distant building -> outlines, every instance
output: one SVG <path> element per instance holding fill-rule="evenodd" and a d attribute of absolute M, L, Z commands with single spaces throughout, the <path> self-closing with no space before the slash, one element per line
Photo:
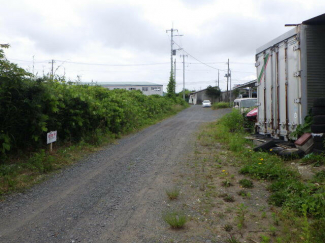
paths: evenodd
<path fill-rule="evenodd" d="M 194 105 L 198 104 L 202 104 L 203 100 L 208 100 L 212 99 L 206 94 L 206 89 L 198 91 L 194 92 L 191 92 L 189 96 L 189 104 L 194 104 Z"/>
<path fill-rule="evenodd" d="M 154 94 L 158 95 L 163 96 L 163 85 L 154 83 L 146 82 L 99 82 L 94 84 L 107 88 L 111 90 L 117 89 L 132 90 L 138 90 L 142 91 L 143 94 L 148 95 L 154 95 Z"/>

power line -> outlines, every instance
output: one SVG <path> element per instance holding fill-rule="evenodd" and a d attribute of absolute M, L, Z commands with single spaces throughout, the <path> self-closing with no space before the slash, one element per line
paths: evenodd
<path fill-rule="evenodd" d="M 183 48 L 174 41 L 175 44 L 180 48 L 182 48 L 182 50 L 194 59 L 203 64 L 211 68 L 218 70 L 218 68 L 215 68 L 199 60 L 195 57 L 191 55 L 191 54 L 184 50 L 186 49 Z"/>

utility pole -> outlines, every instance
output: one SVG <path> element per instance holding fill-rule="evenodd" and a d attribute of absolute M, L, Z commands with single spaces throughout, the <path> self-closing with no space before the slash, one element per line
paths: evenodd
<path fill-rule="evenodd" d="M 174 80 L 176 84 L 176 58 L 174 61 Z"/>
<path fill-rule="evenodd" d="M 227 98 L 229 102 L 229 97 L 228 88 L 229 74 L 229 57 L 228 59 L 228 65 L 227 78 Z"/>
<path fill-rule="evenodd" d="M 33 56 L 33 76 L 34 74 L 34 54 Z"/>
<path fill-rule="evenodd" d="M 232 98 L 231 100 L 232 96 L 232 92 L 231 83 L 231 71 L 229 68 L 229 70 L 230 74 L 229 72 L 230 80 L 230 102 L 232 102 Z M 229 61 L 228 64 L 229 66 Z"/>
<path fill-rule="evenodd" d="M 181 55 L 182 58 L 183 56 L 183 100 L 185 100 L 185 57 L 187 57 L 187 55 Z"/>
<path fill-rule="evenodd" d="M 169 30 L 171 32 L 171 73 L 173 70 L 173 53 L 174 55 L 173 48 L 173 43 L 174 45 L 173 41 L 174 31 L 178 31 L 177 32 L 179 31 L 176 29 L 170 28 L 172 29 L 168 30 L 166 30 L 166 33 L 168 33 Z"/>
<path fill-rule="evenodd" d="M 219 81 L 219 68 L 218 71 L 218 87 L 220 90 Z"/>
<path fill-rule="evenodd" d="M 51 66 L 51 71 L 52 75 L 51 73 L 52 78 L 52 82 L 54 79 L 54 64 L 55 62 L 52 58 L 51 62 L 48 63 L 51 63 L 52 67 Z"/>
<path fill-rule="evenodd" d="M 176 36 L 184 36 L 182 35 L 174 35 L 174 31 L 178 31 L 177 32 L 179 31 L 176 29 L 170 28 L 172 29 L 168 30 L 166 30 L 166 33 L 168 33 L 169 30 L 171 32 L 171 73 L 173 70 L 173 55 L 176 55 L 176 50 L 173 50 L 173 43 L 174 45 L 173 37 Z"/>
<path fill-rule="evenodd" d="M 229 57 L 228 59 L 228 63 L 227 61 L 228 67 L 227 74 L 225 74 L 225 77 L 227 77 L 227 90 L 226 95 L 227 93 L 227 98 L 226 98 L 228 102 L 230 101 L 229 98 L 229 91 L 228 86 L 230 74 L 229 73 Z"/>

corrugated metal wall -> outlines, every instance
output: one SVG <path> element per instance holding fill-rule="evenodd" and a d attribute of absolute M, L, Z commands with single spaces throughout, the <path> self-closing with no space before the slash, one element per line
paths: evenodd
<path fill-rule="evenodd" d="M 312 105 L 314 99 L 318 97 L 325 97 L 325 26 L 309 26 L 306 28 L 307 62 L 307 94 L 308 112 Z"/>

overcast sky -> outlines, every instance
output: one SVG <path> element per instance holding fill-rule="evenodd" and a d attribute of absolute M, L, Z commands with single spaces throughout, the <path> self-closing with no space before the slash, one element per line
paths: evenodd
<path fill-rule="evenodd" d="M 174 37 L 174 49 L 183 48 L 185 52 L 178 50 L 176 57 L 176 74 L 177 92 L 181 91 L 183 86 L 183 65 L 181 55 L 188 55 L 185 59 L 185 74 L 186 88 L 193 90 L 203 89 L 210 85 L 215 86 L 218 78 L 218 68 L 220 75 L 220 89 L 226 90 L 226 80 L 225 75 L 229 58 L 233 85 L 247 82 L 256 78 L 254 62 L 256 49 L 269 41 L 290 30 L 285 24 L 296 24 L 321 14 L 325 13 L 325 0 L 181 0 L 55 0 L 0 0 L 0 44 L 11 44 L 10 49 L 4 51 L 9 60 L 39 75 L 50 72 L 51 68 L 50 60 L 55 60 L 54 69 L 57 75 L 64 75 L 73 82 L 79 76 L 82 82 L 129 82 L 143 81 L 163 84 L 165 91 L 170 73 L 170 32 L 165 33 L 172 28 L 179 30 L 174 35 L 184 35 Z"/>

